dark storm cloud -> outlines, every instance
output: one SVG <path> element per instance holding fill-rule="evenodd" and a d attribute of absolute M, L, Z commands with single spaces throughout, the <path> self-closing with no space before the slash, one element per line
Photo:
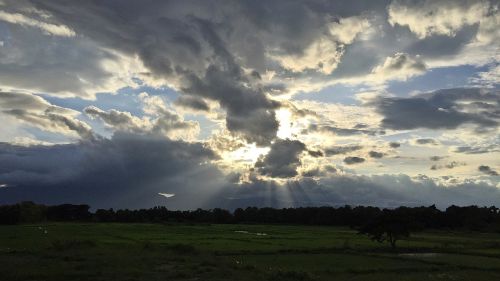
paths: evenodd
<path fill-rule="evenodd" d="M 344 158 L 343 162 L 348 165 L 359 164 L 359 163 L 363 163 L 365 160 L 364 158 L 353 156 L 348 157 Z"/>
<path fill-rule="evenodd" d="M 491 167 L 484 165 L 482 165 L 478 167 L 478 170 L 483 173 L 491 176 L 497 176 L 499 175 L 497 171 L 493 170 Z"/>
<path fill-rule="evenodd" d="M 379 159 L 384 157 L 385 154 L 381 152 L 374 151 L 370 151 L 369 154 L 370 157 Z"/>
<path fill-rule="evenodd" d="M 194 196 L 201 198 L 213 192 L 225 184 L 224 176 L 213 166 L 205 163 L 218 157 L 213 152 L 198 143 L 189 143 L 151 136 L 140 136 L 121 133 L 116 133 L 111 140 L 100 139 L 96 141 L 73 144 L 46 146 L 39 145 L 30 147 L 16 146 L 4 143 L 0 145 L 0 182 L 9 186 L 1 190 L 1 203 L 28 200 L 48 202 L 84 202 L 96 207 L 107 207 L 116 206 L 129 207 L 152 206 L 159 203 L 157 196 L 158 192 L 174 193 L 184 199 L 178 207 L 189 206 L 189 200 Z"/>
<path fill-rule="evenodd" d="M 263 156 L 255 163 L 255 167 L 260 174 L 275 177 L 285 178 L 292 177 L 297 175 L 297 169 L 301 163 L 300 160 L 300 155 L 306 150 L 306 146 L 302 142 L 295 140 L 288 140 L 290 139 L 282 140 L 278 139 L 271 145 L 271 149 L 267 155 Z"/>
<path fill-rule="evenodd" d="M 243 45 L 236 46 L 244 36 L 238 29 L 256 28 L 251 9 L 258 8 L 242 3 L 234 2 L 220 3 L 221 10 L 215 13 L 213 5 L 207 2 L 188 2 L 150 1 L 146 3 L 131 1 L 97 3 L 91 2 L 74 1 L 68 6 L 66 1 L 32 1 L 41 9 L 47 10 L 62 22 L 70 26 L 77 32 L 110 47 L 133 55 L 137 54 L 155 77 L 170 80 L 175 80 L 182 92 L 194 96 L 215 100 L 227 111 L 226 125 L 230 131 L 241 134 L 244 138 L 259 145 L 267 145 L 275 138 L 278 125 L 274 111 L 280 104 L 268 99 L 259 83 L 253 82 L 251 74 L 245 74 L 241 66 L 243 62 L 235 59 L 235 55 L 247 61 L 255 61 L 255 55 L 264 55 L 249 53 L 251 49 L 245 49 Z M 310 20 L 316 19 L 307 15 L 308 6 L 302 3 L 283 5 Z M 299 51 L 307 41 L 300 42 L 299 30 L 295 30 L 294 40 Z M 250 16 L 250 26 L 241 25 L 241 15 Z M 204 107 L 200 103 L 196 103 L 197 108 Z M 264 21 L 271 20 L 262 14 Z M 284 27 L 289 28 L 284 22 L 279 24 Z M 308 24 L 302 28 L 313 28 Z M 242 13 L 246 10 L 251 13 Z M 265 29 L 261 32 L 270 32 Z"/>
<path fill-rule="evenodd" d="M 461 125 L 469 123 L 477 125 L 478 130 L 485 128 L 496 128 L 500 119 L 500 112 L 497 110 L 500 105 L 500 95 L 498 90 L 492 89 L 466 88 L 451 89 L 439 90 L 431 93 L 423 94 L 408 98 L 400 98 L 388 97 L 377 99 L 372 103 L 376 108 L 379 113 L 383 115 L 382 126 L 390 129 L 401 130 L 421 128 L 438 129 L 454 129 Z"/>
<path fill-rule="evenodd" d="M 276 118 L 274 110 L 280 106 L 278 102 L 267 99 L 263 92 L 258 89 L 249 88 L 243 85 L 244 78 L 240 76 L 241 69 L 237 68 L 234 73 L 229 73 L 220 69 L 215 66 L 210 66 L 207 70 L 204 77 L 201 78 L 195 75 L 187 75 L 188 85 L 183 91 L 193 95 L 199 95 L 219 101 L 222 106 L 227 109 L 226 124 L 227 128 L 232 132 L 241 133 L 244 138 L 250 142 L 254 142 L 260 145 L 267 145 L 275 138 L 279 124 Z"/>
<path fill-rule="evenodd" d="M 137 136 L 126 134 L 116 134 L 112 139 L 72 144 L 45 146 L 38 145 L 27 147 L 0 143 L 0 184 L 7 184 L 0 191 L 0 204 L 31 200 L 42 203 L 54 204 L 69 203 L 86 203 L 95 208 L 135 208 L 165 205 L 170 209 L 187 209 L 220 207 L 233 208 L 248 206 L 261 206 L 284 207 L 337 205 L 373 205 L 383 207 L 394 207 L 402 205 L 414 206 L 435 204 L 440 207 L 446 207 L 452 204 L 461 205 L 497 205 L 500 201 L 500 191 L 495 186 L 473 181 L 443 185 L 430 178 L 413 179 L 405 175 L 360 176 L 348 175 L 335 175 L 335 168 L 330 166 L 306 172 L 300 181 L 289 181 L 282 185 L 272 181 L 254 179 L 250 182 L 237 186 L 233 184 L 240 176 L 236 174 L 224 175 L 212 165 L 203 163 L 217 157 L 214 153 L 201 145 L 147 136 Z M 168 201 L 157 193 L 174 194 Z M 307 177 L 321 177 L 318 181 Z"/>

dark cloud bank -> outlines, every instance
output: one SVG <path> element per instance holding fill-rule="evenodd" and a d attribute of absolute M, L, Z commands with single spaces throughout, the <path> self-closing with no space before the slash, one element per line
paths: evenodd
<path fill-rule="evenodd" d="M 214 166 L 206 162 L 217 158 L 216 154 L 199 143 L 190 143 L 169 140 L 159 136 L 117 133 L 110 140 L 102 139 L 74 144 L 24 147 L 3 143 L 0 148 L 0 182 L 8 184 L 0 192 L 1 204 L 36 198 L 38 202 L 51 203 L 71 202 L 76 203 L 88 203 L 95 207 L 145 207 L 155 205 L 166 205 L 171 208 L 223 207 L 232 208 L 249 205 L 283 207 L 313 205 L 365 204 L 382 206 L 413 205 L 438 203 L 441 207 L 450 204 L 493 204 L 500 199 L 500 194 L 496 188 L 484 183 L 474 183 L 460 184 L 449 187 L 440 186 L 430 179 L 420 182 L 414 181 L 405 175 L 368 176 L 331 176 L 317 181 L 306 178 L 281 184 L 268 180 L 253 179 L 251 183 L 235 186 L 230 176 L 225 176 Z M 296 175 L 300 160 L 299 155 L 306 150 L 305 145 L 297 141 L 280 140 L 271 145 L 271 152 L 257 161 L 256 168 L 263 175 L 286 178 Z M 350 157 L 346 162 L 360 163 L 362 158 Z M 165 199 L 157 193 L 176 194 L 173 198 Z M 310 171 L 308 176 L 319 176 L 319 172 Z M 335 172 L 334 167 L 328 170 Z"/>
<path fill-rule="evenodd" d="M 2 203 L 23 200 L 38 200 L 49 203 L 72 202 L 90 203 L 94 206 L 108 206 L 137 207 L 163 203 L 157 195 L 158 192 L 172 193 L 185 198 L 196 197 L 198 201 L 211 190 L 215 190 L 224 183 L 222 174 L 215 167 L 203 163 L 217 157 L 211 150 L 204 148 L 201 144 L 172 141 L 163 138 L 119 133 L 109 140 L 104 139 L 76 144 L 26 147 L 2 144 L 0 148 L 0 181 L 8 186 L 0 190 Z"/>
<path fill-rule="evenodd" d="M 233 180 L 207 161 L 218 158 L 216 154 L 199 143 L 189 143 L 150 136 L 139 136 L 117 132 L 112 138 L 74 144 L 23 147 L 4 143 L 0 145 L 0 183 L 8 185 L 0 189 L 0 203 L 11 203 L 23 200 L 32 200 L 45 203 L 87 203 L 95 207 L 122 207 L 134 208 L 161 205 L 174 209 L 221 207 L 232 208 L 251 205 L 277 207 L 358 204 L 384 206 L 436 204 L 443 207 L 450 204 L 468 204 L 491 205 L 500 203 L 500 190 L 484 182 L 470 182 L 443 187 L 431 179 L 414 180 L 404 175 L 365 176 L 347 175 L 335 175 L 315 180 L 308 178 L 280 183 L 270 180 L 253 179 L 250 183 L 235 185 Z M 297 155 L 306 149 L 299 142 L 289 146 L 282 146 L 288 139 L 275 144 L 272 153 L 260 160 L 256 166 L 261 173 L 279 176 L 290 176 L 296 174 Z M 157 194 L 161 192 L 176 194 L 167 199 Z M 481 169 L 492 175 L 492 170 Z"/>

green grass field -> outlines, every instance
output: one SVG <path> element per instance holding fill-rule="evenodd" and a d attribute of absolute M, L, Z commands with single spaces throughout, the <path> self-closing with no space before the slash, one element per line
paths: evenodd
<path fill-rule="evenodd" d="M 387 244 L 378 244 L 348 228 L 303 226 L 256 225 L 116 224 L 88 224 L 63 223 L 35 225 L 0 226 L 0 280 L 188 280 L 392 280 L 500 280 L 500 234 L 459 233 L 455 232 L 430 232 L 414 234 L 409 239 L 398 242 L 398 250 L 393 252 Z"/>

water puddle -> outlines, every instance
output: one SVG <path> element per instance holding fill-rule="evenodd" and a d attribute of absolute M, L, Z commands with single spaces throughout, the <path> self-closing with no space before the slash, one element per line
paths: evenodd
<path fill-rule="evenodd" d="M 267 234 L 265 233 L 252 233 L 247 231 L 241 230 L 237 230 L 239 231 L 234 231 L 235 233 L 248 234 L 259 236 L 267 236 Z"/>

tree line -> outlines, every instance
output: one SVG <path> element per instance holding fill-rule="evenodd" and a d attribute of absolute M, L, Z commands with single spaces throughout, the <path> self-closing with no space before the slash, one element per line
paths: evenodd
<path fill-rule="evenodd" d="M 426 207 L 400 207 L 393 209 L 384 209 L 369 206 L 315 207 L 283 208 L 284 209 L 250 207 L 237 209 L 232 212 L 218 208 L 206 210 L 201 209 L 184 211 L 170 210 L 162 206 L 145 209 L 130 210 L 126 209 L 99 209 L 94 212 L 90 212 L 90 206 L 67 204 L 47 206 L 30 202 L 23 202 L 17 204 L 0 206 L 0 224 L 12 224 L 67 221 L 98 222 L 143 223 L 166 223 L 171 222 L 237 224 L 241 223 L 274 224 L 326 225 L 339 226 L 347 226 L 358 229 L 366 228 L 372 225 L 390 224 L 403 225 L 412 230 L 435 229 L 460 229 L 477 231 L 500 232 L 500 211 L 495 206 L 487 207 L 469 206 L 461 207 L 452 205 L 444 210 L 440 210 L 433 205 Z"/>

